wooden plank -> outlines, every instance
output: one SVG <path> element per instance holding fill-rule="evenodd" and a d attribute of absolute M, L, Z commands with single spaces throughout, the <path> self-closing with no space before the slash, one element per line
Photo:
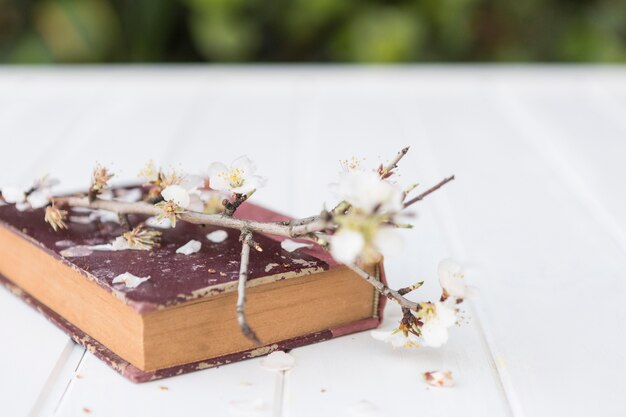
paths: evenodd
<path fill-rule="evenodd" d="M 517 415 L 549 416 L 624 415 L 626 404 L 620 394 L 626 387 L 620 376 L 626 371 L 624 363 L 618 359 L 626 341 L 621 333 L 615 330 L 626 317 L 626 310 L 620 306 L 626 290 L 622 277 L 625 264 L 623 252 L 603 225 L 588 209 L 588 203 L 564 181 L 555 167 L 556 161 L 543 155 L 527 141 L 529 132 L 510 119 L 499 101 L 493 100 L 499 91 L 487 84 L 477 88 L 474 94 L 430 94 L 419 97 L 411 109 L 429 140 L 430 151 L 425 148 L 424 160 L 438 160 L 440 174 L 454 170 L 458 176 L 456 192 L 447 194 L 447 209 L 452 215 L 444 220 L 455 224 L 458 233 L 454 239 L 467 257 L 480 266 L 480 307 L 484 312 L 486 325 L 494 339 L 493 348 L 504 384 L 510 388 L 507 394 Z M 547 148 L 553 147 L 549 137 L 542 137 Z M 587 307 L 592 308 L 594 314 L 586 314 Z M 599 135 L 595 139 L 602 142 L 606 137 Z"/>
<path fill-rule="evenodd" d="M 0 293 L 0 326 L 8 335 L 0 346 L 0 391 L 11 395 L 3 395 L 2 414 L 14 416 L 36 415 L 41 412 L 50 412 L 50 399 L 60 395 L 48 389 L 52 381 L 65 372 L 67 366 L 72 367 L 73 344 L 63 333 L 18 298 L 3 289 Z M 4 150 L 0 155 L 0 177 L 8 184 L 29 185 L 41 172 L 34 174 L 40 167 L 35 163 L 47 151 L 47 158 L 54 159 L 60 155 L 42 141 L 42 137 L 49 137 L 49 144 L 62 144 L 60 133 L 73 122 L 65 118 L 48 114 L 43 110 L 52 107 L 56 102 L 50 97 L 33 100 L 31 94 L 38 84 L 29 79 L 27 83 L 15 74 L 6 76 L 3 72 L 0 76 L 1 93 L 0 108 L 0 137 L 5 145 Z M 9 82 L 14 78 L 20 78 L 20 82 Z M 38 114 L 39 118 L 35 123 L 33 117 Z"/>

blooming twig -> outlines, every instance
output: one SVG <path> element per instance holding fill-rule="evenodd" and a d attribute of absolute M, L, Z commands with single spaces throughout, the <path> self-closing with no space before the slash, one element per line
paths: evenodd
<path fill-rule="evenodd" d="M 449 297 L 456 304 L 463 300 L 465 285 L 456 264 L 449 262 L 440 265 L 440 279 L 443 289 L 441 300 L 435 303 L 418 303 L 407 299 L 405 295 L 421 286 L 422 282 L 397 290 L 392 289 L 366 271 L 366 266 L 379 262 L 384 254 L 397 248 L 401 242 L 396 235 L 398 229 L 411 226 L 398 221 L 401 212 L 453 180 L 454 176 L 448 177 L 419 195 L 407 201 L 406 196 L 416 185 L 403 189 L 388 179 L 394 174 L 399 162 L 409 152 L 407 147 L 399 151 L 391 161 L 375 170 L 363 170 L 359 168 L 360 160 L 345 164 L 337 190 L 341 201 L 332 211 L 324 210 L 318 215 L 287 221 L 267 222 L 234 218 L 233 214 L 266 180 L 256 174 L 256 165 L 246 157 L 238 158 L 229 166 L 219 163 L 210 165 L 208 178 L 186 177 L 174 171 L 167 175 L 150 162 L 141 173 L 150 192 L 146 201 L 134 202 L 105 199 L 101 194 L 113 174 L 101 166 L 95 168 L 88 196 L 70 196 L 54 198 L 54 204 L 46 209 L 46 220 L 55 229 L 67 227 L 65 220 L 67 213 L 61 207 L 80 207 L 117 213 L 126 232 L 121 238 L 128 242 L 127 246 L 147 250 L 159 244 L 160 233 L 143 229 L 142 224 L 133 230 L 127 220 L 130 213 L 169 219 L 173 228 L 178 220 L 194 224 L 215 226 L 240 230 L 242 243 L 236 312 L 239 325 L 245 336 L 257 343 L 261 343 L 244 316 L 250 247 L 263 250 L 252 238 L 253 232 L 307 240 L 318 244 L 330 252 L 335 259 L 343 263 L 384 296 L 401 306 L 404 314 L 399 330 L 402 336 L 408 338 L 422 337 L 428 345 L 437 346 L 447 339 L 447 331 L 457 312 L 446 302 Z M 18 204 L 26 199 L 25 192 L 6 187 L 0 190 L 5 200 Z M 216 197 L 223 207 L 216 211 L 213 202 Z M 229 193 L 230 197 L 223 200 L 218 191 Z M 214 190 L 208 200 L 207 186 Z"/>

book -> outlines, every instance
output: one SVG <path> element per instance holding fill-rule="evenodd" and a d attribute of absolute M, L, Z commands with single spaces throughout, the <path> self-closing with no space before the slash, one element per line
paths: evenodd
<path fill-rule="evenodd" d="M 236 304 L 241 247 L 239 231 L 179 222 L 175 228 L 158 229 L 163 233 L 160 247 L 150 250 L 111 250 L 110 243 L 124 232 L 121 226 L 100 213 L 83 209 L 69 208 L 69 229 L 55 232 L 44 220 L 44 209 L 19 211 L 12 205 L 0 206 L 0 283 L 44 315 L 72 338 L 125 377 L 135 382 L 143 382 L 222 365 L 267 354 L 276 350 L 285 350 L 376 327 L 380 323 L 384 301 L 371 286 L 346 267 L 336 262 L 318 246 L 299 248 L 292 252 L 285 251 L 279 242 L 285 238 L 255 234 L 254 239 L 264 250 L 251 252 L 247 288 L 246 317 L 263 344 L 257 345 L 243 335 L 237 323 Z M 284 221 L 288 217 L 246 201 L 235 213 L 235 217 L 264 221 Z M 200 251 L 188 255 L 175 252 L 192 239 L 201 242 Z M 146 279 L 133 289 L 117 278 L 126 273 Z M 228 237 L 222 242 L 210 241 L 206 234 L 224 229 Z M 132 225 L 154 220 L 140 215 L 129 215 Z M 384 281 L 383 263 L 372 267 L 370 272 Z M 120 196 L 141 188 L 114 188 L 114 195 Z"/>

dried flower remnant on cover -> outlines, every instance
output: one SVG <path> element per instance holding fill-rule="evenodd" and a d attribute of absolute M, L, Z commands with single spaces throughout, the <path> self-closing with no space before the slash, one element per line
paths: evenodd
<path fill-rule="evenodd" d="M 66 210 L 62 210 L 53 205 L 46 207 L 44 220 L 52 227 L 54 231 L 61 229 L 67 229 L 68 227 L 66 222 L 68 212 Z"/>
<path fill-rule="evenodd" d="M 108 185 L 109 180 L 114 176 L 107 168 L 99 164 L 97 164 L 93 171 L 91 183 L 89 190 L 88 196 L 90 201 L 94 201 L 97 196 L 101 194 Z"/>
<path fill-rule="evenodd" d="M 148 250 L 159 246 L 162 235 L 162 232 L 150 229 L 146 229 L 144 224 L 140 224 L 130 231 L 126 232 L 121 236 L 128 242 L 129 247 L 132 249 Z"/>
<path fill-rule="evenodd" d="M 414 302 L 404 296 L 420 287 L 416 285 L 394 290 L 367 272 L 367 266 L 381 261 L 383 256 L 399 251 L 402 245 L 401 230 L 409 228 L 403 217 L 407 209 L 455 178 L 447 178 L 413 198 L 407 199 L 416 186 L 403 187 L 394 180 L 400 160 L 405 157 L 409 149 L 404 147 L 387 163 L 372 169 L 363 168 L 363 159 L 354 158 L 341 162 L 341 170 L 335 190 L 340 202 L 331 210 L 324 209 L 318 214 L 288 221 L 257 221 L 233 216 L 239 207 L 266 183 L 265 178 L 257 174 L 256 164 L 244 155 L 227 165 L 217 161 L 209 165 L 206 175 L 187 175 L 173 170 L 167 173 L 150 161 L 140 172 L 149 196 L 141 202 L 136 199 L 110 198 L 103 193 L 114 174 L 100 164 L 94 169 L 88 194 L 56 197 L 46 210 L 45 220 L 56 230 L 66 228 L 67 207 L 114 213 L 127 230 L 109 246 L 113 247 L 122 243 L 130 249 L 150 250 L 158 246 L 162 237 L 161 232 L 146 228 L 143 224 L 132 226 L 129 215 L 136 214 L 150 216 L 145 224 L 155 227 L 176 227 L 178 221 L 238 230 L 242 249 L 241 253 L 236 311 L 239 324 L 245 336 L 260 343 L 245 317 L 245 295 L 251 249 L 264 250 L 254 239 L 255 234 L 268 234 L 283 238 L 282 248 L 288 251 L 309 245 L 318 244 L 340 262 L 344 263 L 385 297 L 397 303 L 404 313 L 400 324 L 388 334 L 379 334 L 378 338 L 391 342 L 395 346 L 411 346 L 419 344 L 439 346 L 447 340 L 448 330 L 457 320 L 457 304 L 462 301 L 464 281 L 460 281 L 454 264 L 448 262 L 440 268 L 440 281 L 443 287 L 442 299 L 434 302 Z M 148 280 L 128 273 L 114 279 L 132 289 Z M 4 187 L 1 191 L 6 202 L 23 201 L 22 193 Z M 206 235 L 211 243 L 221 243 L 229 234 L 221 229 Z M 197 245 L 193 244 L 184 253 L 194 253 Z M 90 251 L 79 251 L 86 257 Z"/>

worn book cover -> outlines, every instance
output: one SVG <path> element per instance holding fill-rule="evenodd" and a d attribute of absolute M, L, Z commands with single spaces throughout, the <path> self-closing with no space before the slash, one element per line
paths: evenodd
<path fill-rule="evenodd" d="M 82 209 L 69 209 L 69 229 L 54 232 L 44 220 L 44 209 L 19 211 L 12 204 L 0 207 L 0 282 L 119 373 L 135 382 L 142 382 L 227 364 L 232 362 L 330 339 L 339 336 L 376 327 L 380 321 L 384 302 L 373 288 L 345 267 L 337 263 L 319 247 L 305 247 L 289 252 L 281 247 L 282 238 L 256 235 L 255 240 L 264 251 L 251 253 L 249 269 L 247 317 L 263 344 L 256 345 L 242 335 L 237 324 L 235 306 L 241 247 L 238 230 L 219 229 L 227 237 L 222 241 L 209 240 L 206 235 L 218 229 L 178 222 L 175 228 L 158 228 L 163 233 L 160 247 L 150 250 L 115 250 L 110 244 L 124 231 L 114 219 L 99 212 Z M 243 203 L 234 217 L 263 221 L 282 221 L 290 218 L 250 203 Z M 186 255 L 176 251 L 192 239 L 201 243 L 200 251 Z M 135 287 L 115 279 L 126 272 L 145 279 Z M 113 190 L 115 199 L 140 189 L 127 187 Z M 129 219 L 135 225 L 145 221 L 152 225 L 154 220 L 132 214 Z M 374 266 L 372 271 L 384 281 L 382 264 Z"/>

